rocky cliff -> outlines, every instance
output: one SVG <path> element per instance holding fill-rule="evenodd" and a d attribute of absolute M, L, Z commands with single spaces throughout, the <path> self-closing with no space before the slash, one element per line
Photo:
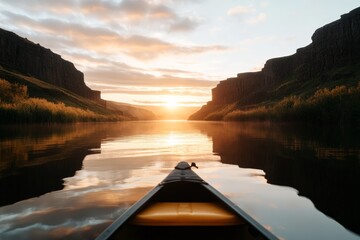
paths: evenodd
<path fill-rule="evenodd" d="M 238 107 L 246 107 L 266 101 L 274 95 L 279 87 L 286 82 L 304 82 L 317 80 L 321 82 L 338 80 L 345 77 L 350 78 L 358 73 L 345 67 L 359 65 L 360 61 L 360 8 L 356 8 L 347 14 L 342 15 L 340 19 L 324 26 L 315 31 L 312 37 L 312 43 L 305 47 L 298 49 L 294 55 L 268 60 L 261 71 L 248 73 L 240 73 L 234 78 L 230 78 L 219 83 L 212 91 L 212 100 L 199 111 L 191 116 L 190 119 L 204 119 L 210 114 L 218 110 L 222 106 L 236 103 Z M 333 72 L 339 68 L 343 68 L 335 74 Z"/>
<path fill-rule="evenodd" d="M 13 33 L 2 29 L 0 29 L 0 65 L 8 69 L 15 70 L 21 73 L 29 75 L 57 86 L 62 87 L 88 99 L 94 100 L 105 105 L 105 101 L 101 100 L 100 95 L 100 91 L 95 91 L 86 86 L 83 73 L 79 71 L 75 68 L 74 64 L 63 59 L 57 54 L 52 52 L 52 51 L 32 42 Z"/>

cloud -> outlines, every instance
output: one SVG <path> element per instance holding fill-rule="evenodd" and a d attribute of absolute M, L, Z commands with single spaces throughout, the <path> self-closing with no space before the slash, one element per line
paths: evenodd
<path fill-rule="evenodd" d="M 255 16 L 246 20 L 247 23 L 251 24 L 255 24 L 265 21 L 267 19 L 267 15 L 264 13 L 260 13 Z"/>
<path fill-rule="evenodd" d="M 83 12 L 96 16 L 102 21 L 111 22 L 122 22 L 129 23 L 132 27 L 137 26 L 146 29 L 150 28 L 154 29 L 167 30 L 171 32 L 179 32 L 177 31 L 186 32 L 195 30 L 199 23 L 199 22 L 189 18 L 181 16 L 173 9 L 168 6 L 169 2 L 138 0 L 124 0 L 119 3 L 115 3 L 110 1 L 106 2 L 101 2 L 92 0 L 81 3 L 81 8 Z"/>
<path fill-rule="evenodd" d="M 24 15 L 7 12 L 1 12 L 6 18 L 17 25 L 35 32 L 37 36 L 41 36 L 45 40 L 47 35 L 51 40 L 47 41 L 50 45 L 54 36 L 63 36 L 64 42 L 59 38 L 57 42 L 60 44 L 64 44 L 70 48 L 75 47 L 89 51 L 94 51 L 98 53 L 114 55 L 125 54 L 139 60 L 151 60 L 167 54 L 199 54 L 214 51 L 222 51 L 227 50 L 227 47 L 219 45 L 197 46 L 182 46 L 177 44 L 164 41 L 156 38 L 139 35 L 133 35 L 127 36 L 114 31 L 105 27 L 100 27 L 70 22 L 52 18 L 45 18 L 40 20 L 34 19 Z"/>
<path fill-rule="evenodd" d="M 136 71 L 131 70 L 125 67 L 123 68 L 115 68 L 111 66 L 90 69 L 85 71 L 85 78 L 94 84 L 99 85 L 126 86 L 134 86 L 151 87 L 158 86 L 163 88 L 168 87 L 176 87 L 209 88 L 213 87 L 218 83 L 215 81 L 203 80 L 199 79 L 178 77 L 170 75 L 163 75 L 158 77 L 153 75 Z"/>
<path fill-rule="evenodd" d="M 267 19 L 267 15 L 264 13 L 258 13 L 256 9 L 254 7 L 250 6 L 251 7 L 245 6 L 240 5 L 238 6 L 233 7 L 229 9 L 228 8 L 227 15 L 231 17 L 232 17 L 236 16 L 241 18 L 245 23 L 250 24 L 256 24 L 264 21 Z"/>
<path fill-rule="evenodd" d="M 197 26 L 198 26 L 199 22 L 194 20 L 190 18 L 185 18 L 178 21 L 177 21 L 170 25 L 170 29 L 168 29 L 172 32 L 185 32 L 194 30 Z"/>
<path fill-rule="evenodd" d="M 94 89 L 100 90 L 105 98 L 118 98 L 118 101 L 125 101 L 119 99 L 127 99 L 135 104 L 137 100 L 143 99 L 156 100 L 165 96 L 183 96 L 179 98 L 189 99 L 198 101 L 197 105 L 202 104 L 208 100 L 210 93 L 210 89 L 216 86 L 217 81 L 202 80 L 201 78 L 189 78 L 170 75 L 167 73 L 173 73 L 192 74 L 189 72 L 173 69 L 160 72 L 161 76 L 156 76 L 148 73 L 144 73 L 146 69 L 137 69 L 126 65 L 114 63 L 114 65 L 103 66 L 89 69 L 85 71 L 85 80 L 91 84 L 88 85 Z"/>
<path fill-rule="evenodd" d="M 172 32 L 189 32 L 195 30 L 198 25 L 199 25 L 199 21 L 197 21 L 192 18 L 180 16 L 178 13 L 167 5 L 168 3 L 156 1 L 132 0 L 125 0 L 120 3 L 119 7 L 119 11 L 123 16 L 121 17 L 123 20 L 138 24 L 143 25 L 149 26 L 157 28 L 163 28 Z"/>
<path fill-rule="evenodd" d="M 11 0 L 13 1 L 9 2 L 4 1 L 3 5 L 7 5 L 11 9 L 15 9 L 19 11 L 22 11 L 26 13 L 31 13 L 35 12 L 40 13 L 45 13 L 66 14 L 72 12 L 76 12 L 76 8 L 77 4 L 72 0 L 52 1 L 29 0 L 28 1 L 24 0 L 23 0 Z"/>
<path fill-rule="evenodd" d="M 159 4 L 154 3 L 150 1 L 138 0 L 123 0 L 120 4 L 119 6 L 121 11 L 123 11 L 128 16 L 130 16 L 130 19 L 137 20 L 146 18 L 150 19 L 159 20 L 170 19 L 177 18 L 178 17 L 176 13 L 171 9 L 165 5 Z"/>
<path fill-rule="evenodd" d="M 31 18 L 47 17 L 52 16 L 60 19 L 71 18 L 74 23 L 83 20 L 93 23 L 99 23 L 124 28 L 137 28 L 142 31 L 152 31 L 157 30 L 174 32 L 179 29 L 182 31 L 194 31 L 199 24 L 199 22 L 188 18 L 188 16 L 182 16 L 176 12 L 176 8 L 180 1 L 164 1 L 142 0 L 105 1 L 90 0 L 74 1 L 69 0 L 59 1 L 44 1 L 34 0 L 30 1 L 14 0 L 14 1 L 2 3 L 8 9 L 12 9 L 14 12 L 29 15 L 31 12 Z"/>
<path fill-rule="evenodd" d="M 88 15 L 96 16 L 103 20 L 120 20 L 130 22 L 155 21 L 171 20 L 179 17 L 173 10 L 166 5 L 144 0 L 124 0 L 120 2 L 108 1 L 104 1 L 88 0 L 80 3 L 80 8 L 82 12 Z"/>
<path fill-rule="evenodd" d="M 85 35 L 80 35 L 76 37 L 79 41 L 75 43 L 82 47 L 106 54 L 115 54 L 122 53 L 139 60 L 151 60 L 159 57 L 163 55 L 174 54 L 198 54 L 215 51 L 224 51 L 228 49 L 226 46 L 217 45 L 201 46 L 183 46 L 168 42 L 155 38 L 138 35 L 134 35 L 127 37 L 114 33 L 111 35 L 103 34 L 105 35 L 98 34 L 94 39 Z"/>
<path fill-rule="evenodd" d="M 157 0 L 157 2 L 165 4 L 189 4 L 200 3 L 205 1 L 207 0 Z"/>
<path fill-rule="evenodd" d="M 193 59 L 189 60 L 192 56 L 229 50 L 227 46 L 214 43 L 203 44 L 199 42 L 191 42 L 186 34 L 197 29 L 198 25 L 203 24 L 202 18 L 189 11 L 194 1 L 186 0 L 126 0 L 120 1 L 106 0 L 102 1 L 92 0 L 62 1 L 15 0 L 0 3 L 0 27 L 7 28 L 12 31 L 59 54 L 76 65 L 78 69 L 85 73 L 85 81 L 91 88 L 111 94 L 115 93 L 133 95 L 137 97 L 146 93 L 156 96 L 173 94 L 203 97 L 210 95 L 210 88 L 214 87 L 217 82 L 208 80 L 208 75 L 184 70 L 188 68 L 194 68 Z M 175 69 L 180 63 L 182 69 Z M 174 59 L 174 64 L 170 64 L 170 59 Z"/>
<path fill-rule="evenodd" d="M 202 74 L 197 72 L 189 71 L 178 69 L 161 68 L 155 68 L 154 71 L 157 71 L 163 73 L 165 75 L 169 75 L 167 74 L 174 75 L 187 75 L 198 76 L 202 76 Z"/>
<path fill-rule="evenodd" d="M 256 12 L 256 9 L 252 8 L 254 7 L 249 7 L 238 5 L 240 6 L 237 6 L 233 7 L 228 10 L 227 15 L 230 16 L 242 15 L 250 13 L 252 13 Z"/>
<path fill-rule="evenodd" d="M 158 95 L 156 96 L 163 95 L 177 95 L 184 96 L 182 95 L 193 96 L 209 96 L 209 88 L 198 88 L 194 89 L 194 87 L 158 87 L 160 86 L 154 87 L 133 86 L 111 85 L 107 85 L 103 84 L 101 87 L 103 88 L 102 93 L 118 93 L 136 95 Z"/>
<path fill-rule="evenodd" d="M 156 101 L 148 100 L 150 101 L 144 100 L 136 100 L 135 102 L 140 105 L 162 105 L 167 104 L 167 102 L 166 100 L 162 101 Z M 182 101 L 178 103 L 186 106 L 200 106 L 205 102 L 201 101 Z"/>

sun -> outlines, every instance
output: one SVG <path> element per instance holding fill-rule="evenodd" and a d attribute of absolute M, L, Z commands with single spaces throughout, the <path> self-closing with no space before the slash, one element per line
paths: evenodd
<path fill-rule="evenodd" d="M 173 109 L 177 107 L 178 106 L 178 102 L 172 97 L 168 97 L 170 98 L 166 99 L 165 106 L 166 104 L 166 107 Z"/>

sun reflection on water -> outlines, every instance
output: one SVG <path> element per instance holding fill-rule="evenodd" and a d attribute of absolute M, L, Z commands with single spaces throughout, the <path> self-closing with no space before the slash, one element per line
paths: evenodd
<path fill-rule="evenodd" d="M 158 122 L 136 122 L 97 126 L 92 131 L 98 133 L 90 137 L 83 131 L 79 134 L 66 134 L 68 145 L 75 151 L 79 144 L 91 140 L 96 142 L 85 146 L 102 150 L 98 154 L 88 155 L 82 160 L 82 167 L 72 176 L 64 177 L 64 189 L 47 193 L 39 197 L 25 200 L 0 208 L 0 239 L 53 239 L 59 236 L 69 239 L 92 239 L 130 206 L 144 195 L 164 178 L 179 161 L 196 162 L 199 168 L 195 170 L 199 175 L 264 225 L 283 239 L 296 239 L 296 233 L 302 232 L 301 238 L 336 239 L 358 239 L 335 221 L 316 209 L 313 202 L 307 198 L 299 195 L 299 191 L 292 187 L 286 187 L 268 183 L 271 176 L 284 177 L 270 171 L 285 169 L 285 177 L 294 168 L 285 168 L 293 158 L 276 159 L 303 149 L 304 143 L 300 138 L 288 138 L 279 132 L 245 125 L 240 127 L 223 123 L 208 123 L 165 121 Z M 279 146 L 285 146 L 286 152 L 281 152 Z M 42 161 L 50 157 L 41 155 Z M 319 143 L 311 145 L 318 147 Z M 80 148 L 82 154 L 85 150 Z M 294 165 L 298 167 L 301 162 Z"/>

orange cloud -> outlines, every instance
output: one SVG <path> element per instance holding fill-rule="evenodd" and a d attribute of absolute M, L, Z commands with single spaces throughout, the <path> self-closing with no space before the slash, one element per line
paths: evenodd
<path fill-rule="evenodd" d="M 169 75 L 165 75 L 157 77 L 153 75 L 149 74 L 145 74 L 139 71 L 133 71 L 130 69 L 125 68 L 121 69 L 116 69 L 112 67 L 105 67 L 99 68 L 89 69 L 85 71 L 85 75 L 88 80 L 95 84 L 107 84 L 129 86 L 145 86 L 152 87 L 156 86 L 161 87 L 204 87 L 208 88 L 213 87 L 217 84 L 217 81 L 213 81 L 190 78 L 183 78 Z"/>
<path fill-rule="evenodd" d="M 165 54 L 198 54 L 213 51 L 222 51 L 227 50 L 227 47 L 219 45 L 197 46 L 182 46 L 177 44 L 164 41 L 156 38 L 137 35 L 126 36 L 125 34 L 121 34 L 104 27 L 97 27 L 68 22 L 52 18 L 48 18 L 39 20 L 35 20 L 27 16 L 8 12 L 2 13 L 10 20 L 17 23 L 19 25 L 38 32 L 38 35 L 45 35 L 50 37 L 54 35 L 62 34 L 64 41 L 62 42 L 70 48 L 74 48 L 74 47 L 90 51 L 95 51 L 99 53 L 115 55 L 124 54 L 140 60 L 149 60 L 157 58 Z"/>
<path fill-rule="evenodd" d="M 96 85 L 96 86 L 101 88 L 103 93 L 107 94 L 108 93 L 119 93 L 137 95 L 172 95 L 180 95 L 197 96 L 195 97 L 202 96 L 209 96 L 209 88 L 205 88 L 201 90 L 197 88 L 195 89 L 190 87 L 186 88 L 180 87 L 165 88 L 161 87 L 146 88 L 142 87 L 127 86 L 107 85 L 103 84 L 105 85 Z"/>
<path fill-rule="evenodd" d="M 164 68 L 159 68 L 163 59 L 187 58 L 189 56 L 229 50 L 226 46 L 214 44 L 191 44 L 178 41 L 178 37 L 165 39 L 161 36 L 194 30 L 200 23 L 200 18 L 192 14 L 183 16 L 176 9 L 177 4 L 194 3 L 186 0 L 182 2 L 169 0 L 125 0 L 120 2 L 87 0 L 77 2 L 66 0 L 52 4 L 35 1 L 28 4 L 21 0 L 15 0 L 11 3 L 2 3 L 6 8 L 0 10 L 1 25 L 15 26 L 11 30 L 60 54 L 65 58 L 73 62 L 79 69 L 85 73 L 85 81 L 92 88 L 101 91 L 108 96 L 112 94 L 126 95 L 135 100 L 133 96 L 139 97 L 143 95 L 158 97 L 172 94 L 193 97 L 195 102 L 199 99 L 207 99 L 210 93 L 209 89 L 215 86 L 217 82 L 207 80 L 208 75 L 165 66 L 182 66 L 180 62 L 170 65 L 164 64 Z M 159 30 L 154 32 L 153 28 Z"/>

